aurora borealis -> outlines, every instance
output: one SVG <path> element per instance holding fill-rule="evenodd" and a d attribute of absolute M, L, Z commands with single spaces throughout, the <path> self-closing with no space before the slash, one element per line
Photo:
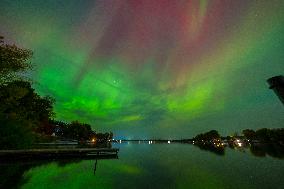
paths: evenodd
<path fill-rule="evenodd" d="M 124 0 L 96 1 L 90 0 L 82 1 L 70 0 L 66 1 L 44 0 L 0 0 L 0 32 L 10 42 L 34 50 L 34 69 L 29 75 L 34 81 L 34 87 L 43 95 L 51 95 L 56 99 L 55 110 L 57 119 L 67 121 L 78 120 L 92 124 L 95 130 L 104 131 L 113 131 L 117 137 L 167 137 L 172 138 L 193 136 L 198 133 L 217 128 L 223 135 L 249 128 L 276 128 L 284 126 L 284 108 L 273 92 L 268 89 L 267 78 L 284 73 L 284 1 L 280 0 L 225 1 L 187 0 Z"/>

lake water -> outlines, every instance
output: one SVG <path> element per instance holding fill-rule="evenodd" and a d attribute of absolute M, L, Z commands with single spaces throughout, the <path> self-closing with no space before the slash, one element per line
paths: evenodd
<path fill-rule="evenodd" d="M 120 149 L 118 159 L 92 160 L 60 161 L 41 161 L 10 163 L 0 163 L 0 188 L 42 188 L 51 189 L 64 188 L 73 189 L 104 188 L 108 189 L 115 188 L 147 188 L 159 188 L 164 189 L 168 188 L 213 189 L 220 189 L 224 188 L 233 189 L 254 189 L 284 189 L 284 159 L 272 157 L 261 152 L 257 153 L 244 148 L 234 149 L 226 148 L 224 155 L 210 152 L 189 144 L 157 144 L 117 143 L 112 146 Z"/>

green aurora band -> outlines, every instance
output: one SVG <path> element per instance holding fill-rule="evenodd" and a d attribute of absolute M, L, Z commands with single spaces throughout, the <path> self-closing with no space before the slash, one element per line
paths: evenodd
<path fill-rule="evenodd" d="M 1 0 L 0 15 L 0 34 L 13 43 L 32 49 L 34 53 L 33 63 L 35 67 L 30 76 L 35 81 L 34 86 L 42 95 L 51 95 L 56 99 L 55 110 L 57 119 L 66 121 L 77 120 L 93 124 L 94 129 L 101 131 L 113 131 L 117 137 L 190 137 L 198 133 L 217 128 L 224 135 L 247 128 L 283 127 L 284 119 L 284 110 L 280 102 L 266 84 L 266 78 L 284 73 L 284 1 L 217 1 L 167 1 L 163 0 L 151 1 L 89 1 L 79 2 L 72 0 L 64 2 L 36 0 L 20 1 Z"/>

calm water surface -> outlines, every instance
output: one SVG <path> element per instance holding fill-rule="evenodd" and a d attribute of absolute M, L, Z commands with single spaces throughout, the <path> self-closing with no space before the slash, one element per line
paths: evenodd
<path fill-rule="evenodd" d="M 160 188 L 164 189 L 169 188 L 199 188 L 205 189 L 216 188 L 220 189 L 224 188 L 233 189 L 245 188 L 268 189 L 284 189 L 284 159 L 274 158 L 270 156 L 260 157 L 256 157 L 247 149 L 240 149 L 236 150 L 227 148 L 224 155 L 218 155 L 209 151 L 201 150 L 195 146 L 187 144 L 153 144 L 121 143 L 112 146 L 120 148 L 119 159 L 97 160 L 87 160 L 67 161 L 31 162 L 7 164 L 0 163 L 1 174 L 0 188 L 43 188 L 50 189 L 65 188 L 72 189 L 104 188 L 108 189 L 115 188 Z"/>

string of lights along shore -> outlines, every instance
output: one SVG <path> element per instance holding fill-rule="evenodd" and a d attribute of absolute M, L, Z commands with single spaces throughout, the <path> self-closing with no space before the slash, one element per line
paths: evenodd
<path fill-rule="evenodd" d="M 95 1 L 91 0 L 81 1 L 71 0 L 67 1 L 25 0 L 1 0 L 0 13 L 0 31 L 7 42 L 18 44 L 33 51 L 33 70 L 27 76 L 34 80 L 33 87 L 43 95 L 50 95 L 56 99 L 55 108 L 56 118 L 63 121 L 78 120 L 89 123 L 99 131 L 113 131 L 118 138 L 126 136 L 130 139 L 135 137 L 146 138 L 159 137 L 163 138 L 188 137 L 208 130 L 217 128 L 224 135 L 247 128 L 271 127 L 276 128 L 283 125 L 284 120 L 282 104 L 267 86 L 266 79 L 284 73 L 284 1 L 250 0 L 227 1 L 187 0 L 172 1 L 168 0 L 125 0 Z"/>

